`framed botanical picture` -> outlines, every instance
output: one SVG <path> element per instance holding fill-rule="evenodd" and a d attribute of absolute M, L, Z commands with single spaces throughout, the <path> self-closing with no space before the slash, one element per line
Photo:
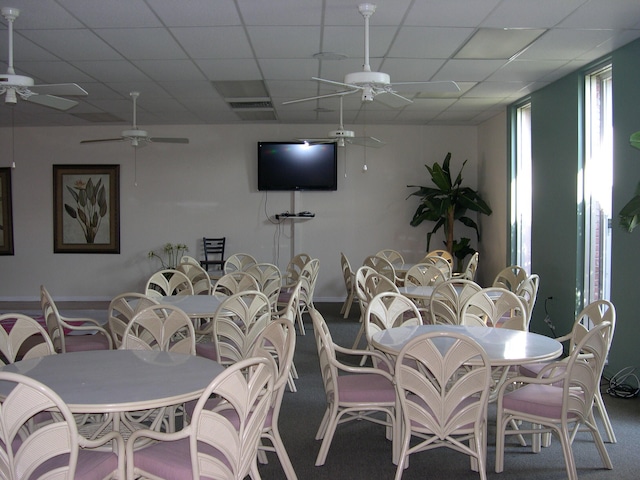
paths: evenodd
<path fill-rule="evenodd" d="M 11 179 L 11 168 L 4 167 L 0 169 L 0 255 L 14 255 L 13 242 L 12 206 Z"/>
<path fill-rule="evenodd" d="M 119 192 L 119 165 L 53 165 L 54 221 L 54 253 L 120 253 Z"/>

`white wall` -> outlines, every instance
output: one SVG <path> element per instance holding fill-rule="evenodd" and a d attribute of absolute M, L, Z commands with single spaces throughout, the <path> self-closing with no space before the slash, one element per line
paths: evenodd
<path fill-rule="evenodd" d="M 192 140 L 188 145 L 153 144 L 137 151 L 137 187 L 134 183 L 134 149 L 124 143 L 79 144 L 80 140 L 118 136 L 121 126 L 15 128 L 15 168 L 12 172 L 15 256 L 0 256 L 0 300 L 36 300 L 40 283 L 45 285 L 57 300 L 108 300 L 120 292 L 143 289 L 144 281 L 159 266 L 147 258 L 147 252 L 169 242 L 186 242 L 193 257 L 201 258 L 201 236 L 227 236 L 227 253 L 249 252 L 261 261 L 277 263 L 283 270 L 291 255 L 304 251 L 321 260 L 316 299 L 330 301 L 345 298 L 339 256 L 342 250 L 356 268 L 366 256 L 384 248 L 397 248 L 410 260 L 420 259 L 426 249 L 426 235 L 432 225 L 410 226 L 409 222 L 417 205 L 417 198 L 409 198 L 409 184 L 430 185 L 425 163 L 441 162 L 448 151 L 452 151 L 452 170 L 457 172 L 465 159 L 469 161 L 463 173 L 465 184 L 475 188 L 480 174 L 486 183 L 486 171 L 478 168 L 478 151 L 491 162 L 492 169 L 503 168 L 495 152 L 505 150 L 504 135 L 490 123 L 479 139 L 477 127 L 367 126 L 368 133 L 387 142 L 383 148 L 366 150 L 368 172 L 362 173 L 364 147 L 349 146 L 339 152 L 339 183 L 337 192 L 258 192 L 256 188 L 256 141 L 281 141 L 307 135 L 316 136 L 333 129 L 334 125 L 266 125 L 147 126 L 154 136 L 186 136 Z M 52 164 L 100 164 L 121 164 L 121 254 L 53 254 Z M 309 220 L 286 220 L 278 226 L 266 217 L 285 211 L 312 210 L 317 216 Z M 0 166 L 11 165 L 11 148 L 0 149 Z M 0 129 L 0 145 L 11 145 L 10 129 Z M 492 251 L 497 244 L 483 224 L 483 231 Z M 490 229 L 504 221 L 494 213 Z M 442 238 L 434 238 L 431 248 L 439 248 Z M 458 227 L 456 236 L 470 235 Z M 486 136 L 498 136 L 495 142 L 487 141 Z M 481 259 L 491 255 L 484 247 Z M 490 202 L 496 212 L 496 200 Z"/>
<path fill-rule="evenodd" d="M 507 265 L 507 254 L 508 250 L 507 239 L 507 229 L 509 225 L 507 214 L 508 196 L 508 182 L 507 121 L 506 113 L 502 113 L 480 125 L 478 129 L 478 191 L 489 204 L 492 209 L 492 216 L 483 215 L 479 220 L 481 231 L 481 239 L 479 251 L 479 266 L 476 280 L 483 285 L 490 285 L 498 272 Z"/>

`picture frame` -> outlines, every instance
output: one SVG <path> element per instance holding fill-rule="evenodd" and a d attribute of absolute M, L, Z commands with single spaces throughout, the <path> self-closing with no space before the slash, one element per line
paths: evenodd
<path fill-rule="evenodd" d="M 0 255 L 14 255 L 12 209 L 11 173 L 11 167 L 0 168 Z"/>
<path fill-rule="evenodd" d="M 54 253 L 120 253 L 120 216 L 119 165 L 106 165 L 53 165 Z"/>

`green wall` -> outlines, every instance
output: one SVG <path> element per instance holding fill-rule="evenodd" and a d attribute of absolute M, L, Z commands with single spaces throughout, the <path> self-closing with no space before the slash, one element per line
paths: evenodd
<path fill-rule="evenodd" d="M 556 326 L 556 335 L 562 335 L 571 329 L 580 300 L 576 288 L 581 276 L 581 247 L 576 240 L 582 221 L 576 203 L 582 152 L 582 100 L 583 80 L 580 71 L 565 77 L 531 95 L 532 115 L 533 198 L 532 253 L 532 272 L 540 275 L 540 290 L 530 329 L 549 335 L 549 328 L 543 323 L 545 298 L 554 297 L 547 302 L 549 315 Z M 632 195 L 640 178 L 640 151 L 630 148 L 628 140 L 630 134 L 640 129 L 640 41 L 636 41 L 612 53 L 614 109 L 614 198 L 613 209 L 616 214 Z M 640 228 L 630 235 L 621 229 L 614 217 L 612 269 L 612 300 L 617 310 L 617 326 L 606 372 L 609 376 L 625 366 L 640 366 L 640 317 L 637 300 L 640 296 Z"/>

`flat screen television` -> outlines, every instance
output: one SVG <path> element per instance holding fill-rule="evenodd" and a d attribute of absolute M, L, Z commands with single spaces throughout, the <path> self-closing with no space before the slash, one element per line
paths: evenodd
<path fill-rule="evenodd" d="M 258 190 L 264 191 L 273 190 L 287 191 L 320 190 L 333 191 L 337 190 L 337 147 L 336 143 L 318 144 L 309 144 L 294 142 L 258 142 Z"/>

